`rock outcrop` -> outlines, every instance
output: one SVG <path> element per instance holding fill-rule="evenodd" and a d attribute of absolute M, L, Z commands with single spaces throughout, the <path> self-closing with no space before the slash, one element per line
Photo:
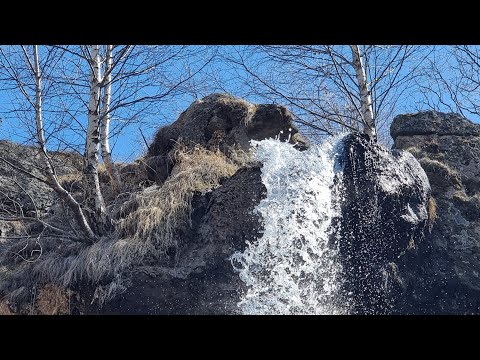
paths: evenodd
<path fill-rule="evenodd" d="M 198 194 L 193 201 L 192 223 L 188 238 L 184 241 L 187 245 L 179 249 L 174 263 L 167 267 L 157 266 L 144 266 L 135 270 L 131 277 L 131 284 L 125 292 L 101 308 L 92 310 L 107 314 L 234 314 L 239 310 L 236 305 L 245 287 L 232 266 L 229 257 L 236 251 L 243 251 L 247 241 L 254 241 L 259 234 L 261 226 L 258 218 L 252 214 L 252 210 L 266 194 L 266 189 L 261 180 L 259 167 L 253 166 L 240 169 L 234 176 L 226 180 L 221 186 L 204 195 Z"/>
<path fill-rule="evenodd" d="M 367 314 L 391 313 L 403 284 L 396 263 L 404 254 L 422 242 L 428 222 L 428 203 L 430 192 L 428 180 L 422 168 L 410 153 L 397 150 L 391 151 L 371 142 L 364 135 L 352 134 L 344 139 L 343 151 L 336 161 L 343 169 L 336 181 L 341 181 L 341 193 L 335 194 L 340 201 L 341 213 L 334 226 L 339 230 L 332 233 L 332 241 L 338 241 L 343 272 L 341 276 L 343 280 L 342 294 L 351 307 L 352 313 Z M 262 221 L 251 211 L 266 195 L 266 189 L 261 180 L 261 169 L 258 165 L 239 169 L 234 176 L 224 181 L 221 186 L 204 195 L 197 195 L 193 202 L 192 225 L 185 242 L 186 246 L 179 249 L 175 262 L 168 266 L 145 266 L 134 270 L 128 290 L 102 308 L 102 313 L 153 314 L 233 314 L 238 312 L 237 304 L 245 290 L 245 285 L 234 270 L 228 258 L 235 252 L 244 250 L 247 242 L 253 242 L 262 232 Z"/>
<path fill-rule="evenodd" d="M 220 186 L 205 194 L 196 194 L 192 202 L 191 223 L 190 228 L 183 237 L 182 244 L 173 256 L 171 266 L 144 266 L 137 269 L 131 274 L 130 285 L 126 291 L 99 310 L 103 313 L 152 314 L 230 314 L 238 312 L 237 305 L 244 288 L 244 284 L 232 267 L 229 257 L 236 251 L 243 251 L 247 241 L 254 241 L 260 234 L 262 229 L 260 219 L 251 212 L 266 194 L 266 189 L 262 183 L 260 165 L 251 164 L 238 170 L 234 176 L 225 180 Z M 293 116 L 285 107 L 273 105 L 255 105 L 228 95 L 213 94 L 192 104 L 173 124 L 162 128 L 158 131 L 147 155 L 146 161 L 153 170 L 150 174 L 156 182 L 161 182 L 168 177 L 169 171 L 175 164 L 174 154 L 175 144 L 182 143 L 186 147 L 199 145 L 207 149 L 218 150 L 234 160 L 238 150 L 248 151 L 250 147 L 250 140 L 259 140 L 278 136 L 281 140 L 294 142 L 299 149 L 308 147 L 308 142 L 301 137 L 293 123 Z"/>
<path fill-rule="evenodd" d="M 341 207 L 341 216 L 337 224 L 333 237 L 339 242 L 340 258 L 343 270 L 344 293 L 352 313 L 369 314 L 390 313 L 395 302 L 396 290 L 399 286 L 396 262 L 407 251 L 422 242 L 428 221 L 428 202 L 430 194 L 429 182 L 421 166 L 409 152 L 398 150 L 389 151 L 376 143 L 372 143 L 366 135 L 350 134 L 343 139 L 343 150 L 338 159 L 339 165 L 343 166 L 342 176 L 336 180 L 342 182 L 341 193 L 337 194 Z"/>
<path fill-rule="evenodd" d="M 395 312 L 405 290 L 405 280 L 401 277 L 399 266 L 422 242 L 429 223 L 430 202 L 430 188 L 428 178 L 418 162 L 409 152 L 398 150 L 390 151 L 370 141 L 366 135 L 352 134 L 344 138 L 342 152 L 338 154 L 337 165 L 343 168 L 336 180 L 341 182 L 340 193 L 335 194 L 340 203 L 341 216 L 333 221 L 335 229 L 330 238 L 339 245 L 339 259 L 342 265 L 342 295 L 354 314 L 378 314 Z M 148 314 L 233 314 L 238 312 L 237 304 L 246 289 L 228 258 L 235 252 L 244 250 L 247 242 L 253 242 L 262 232 L 262 221 L 251 211 L 266 195 L 266 187 L 262 184 L 260 164 L 242 168 L 232 177 L 224 181 L 221 186 L 203 195 L 197 194 L 192 203 L 191 227 L 185 234 L 183 244 L 172 257 L 171 264 L 144 266 L 135 269 L 131 275 L 131 283 L 127 290 L 100 309 L 101 313 Z"/>
<path fill-rule="evenodd" d="M 250 148 L 250 140 L 259 140 L 278 136 L 283 141 L 289 140 L 300 148 L 308 148 L 308 141 L 299 134 L 297 129 L 293 122 L 293 115 L 283 106 L 268 104 L 252 104 L 242 99 L 226 94 L 212 94 L 196 101 L 185 110 L 174 123 L 163 127 L 158 130 L 148 150 L 145 160 L 147 174 L 150 180 L 162 183 L 168 176 L 175 162 L 174 146 L 194 146 L 199 145 L 209 149 L 218 149 L 228 156 L 235 156 L 235 150 L 240 149 L 246 151 Z"/>
<path fill-rule="evenodd" d="M 419 114 L 397 116 L 390 127 L 395 149 L 388 150 L 372 142 L 366 135 L 350 134 L 344 138 L 342 150 L 336 156 L 337 173 L 334 197 L 338 200 L 340 215 L 334 219 L 330 241 L 339 248 L 338 258 L 343 268 L 341 295 L 350 306 L 352 313 L 363 314 L 399 313 L 404 314 L 455 314 L 480 313 L 480 126 L 454 114 L 424 112 Z M 141 195 L 158 194 L 147 189 L 165 189 L 175 174 L 189 172 L 195 162 L 185 160 L 200 147 L 209 153 L 209 165 L 218 154 L 220 166 L 233 166 L 233 170 L 205 188 L 190 188 L 188 179 L 200 181 L 213 171 L 203 163 L 195 168 L 201 174 L 196 177 L 185 177 L 189 205 L 183 215 L 189 219 L 174 229 L 179 241 L 154 256 L 150 253 L 137 262 L 133 262 L 125 269 L 127 290 L 100 307 L 92 303 L 95 291 L 113 279 L 101 278 L 101 284 L 88 280 L 75 286 L 69 309 L 78 313 L 123 314 L 234 314 L 238 312 L 237 304 L 245 292 L 245 284 L 234 270 L 229 257 L 262 235 L 262 220 L 253 210 L 268 193 L 262 181 L 262 165 L 235 157 L 249 149 L 249 141 L 279 136 L 280 140 L 293 142 L 300 151 L 309 146 L 292 123 L 293 117 L 286 108 L 274 105 L 254 105 L 227 95 L 214 94 L 192 104 L 174 123 L 159 130 L 142 164 L 144 173 L 137 173 L 140 162 L 122 167 L 123 176 L 137 176 L 146 181 L 133 190 Z M 29 216 L 37 210 L 43 218 L 53 219 L 58 205 L 50 188 L 40 181 L 22 175 L 6 162 L 39 176 L 40 157 L 37 149 L 0 141 L 0 214 Z M 74 187 L 81 172 L 81 158 L 72 154 L 53 153 L 52 157 L 63 184 Z M 44 265 L 66 264 L 65 255 L 72 264 L 83 249 L 76 245 L 59 254 L 57 241 L 43 247 L 43 259 L 50 254 Z M 0 222 L 0 245 L 5 234 L 18 233 L 29 234 L 31 229 L 17 230 L 14 222 Z M 0 312 L 18 311 L 0 299 Z M 16 273 L 16 260 L 11 260 L 9 273 Z M 85 256 L 85 260 L 102 258 Z M 55 271 L 60 272 L 66 269 L 60 266 Z M 19 282 L 17 288 L 28 286 Z M 23 269 L 28 266 L 18 261 Z M 65 299 L 64 288 L 60 298 Z"/>
<path fill-rule="evenodd" d="M 275 137 L 294 143 L 297 148 L 304 149 L 309 145 L 300 135 L 292 122 L 294 117 L 285 107 L 274 105 L 254 105 L 232 96 L 215 94 L 193 103 L 174 123 L 159 130 L 146 157 L 139 162 L 122 166 L 120 170 L 126 183 L 130 176 L 140 186 L 132 187 L 131 191 L 148 196 L 150 188 L 159 189 L 171 175 L 192 171 L 190 167 L 178 170 L 180 165 L 188 162 L 187 158 L 200 148 L 208 150 L 213 162 L 218 156 L 218 166 L 234 166 L 240 168 L 232 177 L 221 179 L 221 186 L 206 192 L 196 192 L 191 200 L 177 199 L 189 203 L 186 223 L 173 230 L 178 238 L 178 247 L 170 246 L 160 258 L 161 250 L 144 259 L 136 259 L 124 274 L 127 290 L 100 308 L 91 300 L 97 298 L 95 290 L 111 285 L 114 278 L 108 273 L 93 285 L 88 279 L 71 285 L 71 289 L 79 296 L 72 297 L 72 310 L 82 313 L 161 314 L 216 314 L 235 313 L 244 286 L 228 258 L 236 251 L 243 251 L 247 241 L 253 241 L 261 231 L 259 218 L 251 213 L 253 209 L 265 195 L 266 190 L 261 181 L 260 165 L 248 161 L 249 141 Z M 184 189 L 196 188 L 189 181 L 211 181 L 200 176 L 184 177 Z M 53 251 L 47 260 L 63 267 L 62 256 Z M 87 250 L 76 249 L 66 251 L 65 256 L 74 257 L 76 252 Z M 34 183 L 28 189 L 38 189 L 43 185 Z M 53 193 L 46 187 L 49 201 Z M 52 208 L 49 202 L 44 208 L 48 211 Z M 136 211 L 134 207 L 128 211 Z"/>
<path fill-rule="evenodd" d="M 431 231 L 423 242 L 416 245 L 414 251 L 408 253 L 398 264 L 401 276 L 405 283 L 405 290 L 401 299 L 397 306 L 397 311 L 403 313 L 436 314 L 468 314 L 480 312 L 480 126 L 456 114 L 448 114 L 429 111 L 416 114 L 397 116 L 392 123 L 391 130 L 395 148 L 407 150 L 416 157 L 424 169 L 430 181 L 432 193 L 430 204 Z"/>

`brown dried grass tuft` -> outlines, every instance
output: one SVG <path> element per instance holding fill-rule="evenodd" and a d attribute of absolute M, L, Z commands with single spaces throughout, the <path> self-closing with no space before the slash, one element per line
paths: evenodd
<path fill-rule="evenodd" d="M 239 158 L 247 162 L 248 157 L 243 153 L 234 162 L 219 151 L 212 151 L 198 146 L 190 150 L 183 146 L 177 146 L 173 153 L 176 163 L 169 177 L 161 186 L 155 185 L 135 193 L 117 210 L 116 233 L 115 240 L 104 239 L 81 251 L 76 257 L 71 259 L 68 269 L 63 276 L 63 283 L 66 287 L 74 281 L 86 278 L 97 285 L 102 279 L 109 278 L 113 280 L 106 286 L 98 287 L 96 296 L 101 304 L 124 289 L 122 274 L 137 265 L 141 265 L 146 258 L 156 258 L 163 257 L 169 248 L 178 246 L 181 242 L 181 232 L 190 226 L 191 202 L 195 193 L 205 193 L 220 185 L 222 179 L 232 176 L 239 168 Z"/>
<path fill-rule="evenodd" d="M 167 181 L 160 187 L 152 187 L 143 192 L 135 194 L 131 200 L 123 206 L 127 208 L 137 208 L 117 223 L 117 229 L 120 238 L 127 238 L 133 241 L 140 241 L 144 239 L 150 239 L 165 249 L 172 245 L 176 245 L 175 230 L 189 224 L 189 219 L 192 198 L 195 192 L 204 193 L 219 185 L 222 179 L 231 176 L 238 170 L 238 166 L 228 159 L 219 151 L 212 151 L 199 147 L 190 151 L 180 150 L 174 154 L 177 162 Z"/>
<path fill-rule="evenodd" d="M 0 316 L 5 315 L 14 315 L 14 314 L 10 309 L 5 299 L 1 299 L 3 300 L 0 300 Z"/>
<path fill-rule="evenodd" d="M 438 215 L 437 212 L 437 203 L 434 197 L 430 196 L 428 203 L 428 226 L 430 233 L 436 220 Z"/>
<path fill-rule="evenodd" d="M 36 307 L 39 314 L 44 315 L 69 315 L 69 299 L 66 291 L 62 288 L 56 285 L 52 284 L 47 284 L 41 288 L 38 292 L 36 300 Z"/>

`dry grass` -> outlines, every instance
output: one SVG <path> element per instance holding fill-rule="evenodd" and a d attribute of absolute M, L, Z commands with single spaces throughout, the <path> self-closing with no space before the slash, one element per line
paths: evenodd
<path fill-rule="evenodd" d="M 103 283 L 108 285 L 98 286 L 95 295 L 100 304 L 125 289 L 123 274 L 135 266 L 140 265 L 149 259 L 165 258 L 166 250 L 181 243 L 182 230 L 188 229 L 190 223 L 191 201 L 195 193 L 204 193 L 218 186 L 223 178 L 232 176 L 236 172 L 240 165 L 226 157 L 223 153 L 198 147 L 189 150 L 180 146 L 174 153 L 176 163 L 169 178 L 161 186 L 155 185 L 133 194 L 117 211 L 116 232 L 114 239 L 106 238 L 67 257 L 54 254 L 33 265 L 36 276 L 41 276 L 43 282 L 53 282 L 61 284 L 66 288 L 79 281 L 86 280 L 96 285 Z M 237 160 L 245 159 L 249 157 L 240 154 Z"/>
<path fill-rule="evenodd" d="M 231 162 L 237 166 L 239 168 L 244 166 L 252 162 L 253 160 L 253 153 L 251 150 L 247 151 L 237 148 L 233 146 L 228 146 L 230 147 L 226 147 L 223 151 Z"/>
<path fill-rule="evenodd" d="M 149 183 L 147 170 L 149 166 L 142 157 L 129 164 L 122 164 L 118 166 L 118 168 L 122 182 L 123 190 L 130 192 L 138 190 L 144 187 Z M 154 171 L 154 169 L 151 170 Z"/>
<path fill-rule="evenodd" d="M 432 159 L 424 157 L 418 161 L 428 167 L 440 169 L 444 170 L 449 176 L 453 177 L 457 175 L 456 171 L 452 169 L 446 164 L 437 160 Z"/>
<path fill-rule="evenodd" d="M 192 150 L 178 150 L 175 154 L 177 162 L 170 176 L 161 187 L 156 185 L 134 194 L 118 211 L 119 219 L 116 224 L 116 241 L 103 240 L 82 251 L 73 261 L 64 278 L 64 284 L 68 284 L 86 276 L 96 284 L 106 277 L 112 279 L 108 286 L 98 287 L 96 294 L 100 302 L 108 299 L 124 288 L 122 281 L 122 274 L 133 266 L 141 264 L 147 257 L 154 258 L 163 256 L 170 247 L 176 247 L 181 241 L 181 229 L 188 228 L 190 223 L 191 201 L 195 192 L 204 193 L 218 186 L 223 178 L 232 176 L 239 167 L 222 154 L 199 147 Z"/>
<path fill-rule="evenodd" d="M 250 103 L 243 99 L 234 97 L 230 95 L 220 94 L 217 101 L 232 108 L 242 108 L 246 110 L 246 115 L 244 118 L 244 124 L 247 125 L 250 123 L 258 107 L 258 105 Z"/>
<path fill-rule="evenodd" d="M 78 184 L 83 184 L 83 174 L 81 170 L 70 171 L 64 174 L 58 175 L 59 182 L 63 187 L 67 189 L 73 185 Z M 99 163 L 97 169 L 98 169 L 99 179 L 101 183 L 109 183 L 110 180 L 107 169 L 104 163 Z"/>
<path fill-rule="evenodd" d="M 244 99 L 235 97 L 232 95 L 221 93 L 217 93 L 219 94 L 212 94 L 208 96 L 207 95 L 207 99 L 211 97 L 216 99 L 216 101 L 225 105 L 228 105 L 232 107 L 239 106 L 247 107 L 251 104 L 245 100 Z"/>
<path fill-rule="evenodd" d="M 47 284 L 38 291 L 36 303 L 36 307 L 39 314 L 44 315 L 69 315 L 69 299 L 67 294 L 65 290 L 58 286 L 53 284 Z"/>
<path fill-rule="evenodd" d="M 0 221 L 0 243 L 2 240 L 2 236 L 13 235 L 22 235 L 26 234 L 28 228 L 27 224 L 24 223 L 26 222 L 18 221 Z"/>
<path fill-rule="evenodd" d="M 0 258 L 0 263 L 8 268 L 0 275 L 0 293 L 7 294 L 10 301 L 28 301 L 29 295 L 26 289 L 33 285 L 48 284 L 37 293 L 36 310 L 42 313 L 65 313 L 68 309 L 64 290 L 75 284 L 86 281 L 96 287 L 95 297 L 100 304 L 114 296 L 126 288 L 125 274 L 135 267 L 153 260 L 157 262 L 168 261 L 166 254 L 168 250 L 181 244 L 183 233 L 189 231 L 192 199 L 195 193 L 205 193 L 220 185 L 222 179 L 232 176 L 241 165 L 249 161 L 248 153 L 239 152 L 231 158 L 218 151 L 211 151 L 199 146 L 192 148 L 177 146 L 172 152 L 176 162 L 169 177 L 161 186 L 155 185 L 130 194 L 124 194 L 122 199 L 118 199 L 118 205 L 112 204 L 116 227 L 116 231 L 112 236 L 103 238 L 95 244 L 88 246 L 48 237 L 41 239 L 42 257 L 31 258 L 29 264 L 14 254 L 27 251 L 30 255 L 30 246 L 25 251 L 23 243 L 4 244 L 5 250 Z"/>
<path fill-rule="evenodd" d="M 256 111 L 257 111 L 258 105 L 252 104 L 247 103 L 247 114 L 244 120 L 244 124 L 247 125 L 250 123 Z"/>
<path fill-rule="evenodd" d="M 423 151 L 419 149 L 419 148 L 415 146 L 410 146 L 412 147 L 409 147 L 405 149 L 404 150 L 409 152 L 417 158 L 422 152 Z"/>
<path fill-rule="evenodd" d="M 154 138 L 147 152 L 148 157 L 160 155 L 165 155 L 173 148 L 174 144 L 173 140 L 177 140 L 180 133 L 178 129 L 172 124 L 158 129 L 154 136 Z"/>
<path fill-rule="evenodd" d="M 453 169 L 446 164 L 442 162 L 424 157 L 418 160 L 424 170 L 427 174 L 431 182 L 434 180 L 434 176 L 439 176 L 449 180 L 457 189 L 461 187 L 461 181 L 458 172 Z"/>
<path fill-rule="evenodd" d="M 430 196 L 428 203 L 428 226 L 430 233 L 437 218 L 437 205 L 436 201 L 434 197 Z"/>
<path fill-rule="evenodd" d="M 77 199 L 78 201 L 82 202 L 85 196 L 85 191 L 84 176 L 81 171 L 73 171 L 68 173 L 64 174 L 58 176 L 59 183 Z M 119 192 L 113 188 L 111 180 L 106 167 L 104 163 L 98 163 L 98 172 L 99 180 L 104 200 L 108 203 L 113 201 Z M 122 164 L 118 165 L 118 163 L 116 166 L 121 168 L 123 166 Z M 130 192 L 130 187 L 126 190 Z"/>
<path fill-rule="evenodd" d="M 83 176 L 81 172 L 73 172 L 75 173 L 71 173 L 60 175 L 58 177 L 59 183 L 63 186 L 65 186 L 65 184 L 70 184 L 76 182 L 82 182 L 82 180 Z"/>
<path fill-rule="evenodd" d="M 132 212 L 128 212 L 123 209 L 120 210 L 127 216 L 118 222 L 117 229 L 120 238 L 126 238 L 132 241 L 140 241 L 144 239 L 150 239 L 165 248 L 176 244 L 175 230 L 188 225 L 190 210 L 190 202 L 195 192 L 203 193 L 219 185 L 221 179 L 232 176 L 239 167 L 229 160 L 221 152 L 213 152 L 199 147 L 189 152 L 180 152 L 176 153 L 177 162 L 168 180 L 160 187 L 152 187 L 145 191 L 134 196 L 131 201 L 124 205 L 125 209 L 137 208 Z"/>
<path fill-rule="evenodd" d="M 0 300 L 0 316 L 5 315 L 14 315 L 14 314 L 10 309 L 5 299 L 1 299 L 3 300 Z"/>

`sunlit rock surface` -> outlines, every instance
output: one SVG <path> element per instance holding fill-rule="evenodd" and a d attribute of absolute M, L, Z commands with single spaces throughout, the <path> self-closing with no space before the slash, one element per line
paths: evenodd
<path fill-rule="evenodd" d="M 429 111 L 415 114 L 397 116 L 391 126 L 391 134 L 394 139 L 396 148 L 408 150 L 416 157 L 429 177 L 432 190 L 432 201 L 437 209 L 430 214 L 436 219 L 431 225 L 431 232 L 421 244 L 399 263 L 400 273 L 405 283 L 405 292 L 398 306 L 399 312 L 426 314 L 480 314 L 480 126 L 456 114 L 448 114 Z"/>

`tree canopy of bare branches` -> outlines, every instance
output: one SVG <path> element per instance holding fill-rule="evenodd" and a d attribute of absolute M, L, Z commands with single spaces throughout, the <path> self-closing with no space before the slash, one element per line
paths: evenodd
<path fill-rule="evenodd" d="M 306 130 L 310 135 L 331 134 L 344 130 L 375 132 L 385 129 L 397 109 L 398 104 L 418 73 L 417 69 L 422 61 L 417 47 L 404 45 L 392 46 L 364 45 L 339 46 L 319 45 L 274 45 L 276 46 L 238 47 L 225 51 L 223 57 L 240 69 L 235 73 L 242 82 L 246 96 L 253 95 L 268 101 L 285 104 L 291 108 L 298 117 L 297 122 L 306 126 Z"/>
<path fill-rule="evenodd" d="M 416 86 L 417 90 L 421 95 L 418 99 L 416 105 L 416 110 L 432 109 L 438 111 L 458 113 L 467 118 L 480 119 L 480 47 L 472 45 L 456 45 L 454 46 L 436 46 L 424 63 L 421 70 L 422 76 L 417 79 Z"/>
<path fill-rule="evenodd" d="M 99 182 L 98 170 L 100 158 L 104 161 L 115 192 L 121 191 L 121 181 L 112 158 L 110 140 L 132 123 L 141 123 L 141 116 L 149 112 L 154 113 L 163 101 L 170 100 L 176 95 L 190 91 L 190 82 L 213 59 L 213 51 L 200 47 L 173 46 L 95 45 L 83 46 L 36 46 L 0 46 L 0 80 L 4 96 L 11 100 L 2 110 L 2 116 L 14 118 L 26 134 L 27 142 L 38 146 L 44 163 L 38 167 L 45 176 L 45 181 L 72 210 L 79 226 L 88 242 L 92 242 L 111 231 L 111 226 Z M 52 143 L 60 149 L 76 151 L 84 157 L 84 174 L 87 197 L 85 203 L 81 204 L 60 184 L 49 156 Z M 191 58 L 195 56 L 195 64 L 191 64 Z"/>

